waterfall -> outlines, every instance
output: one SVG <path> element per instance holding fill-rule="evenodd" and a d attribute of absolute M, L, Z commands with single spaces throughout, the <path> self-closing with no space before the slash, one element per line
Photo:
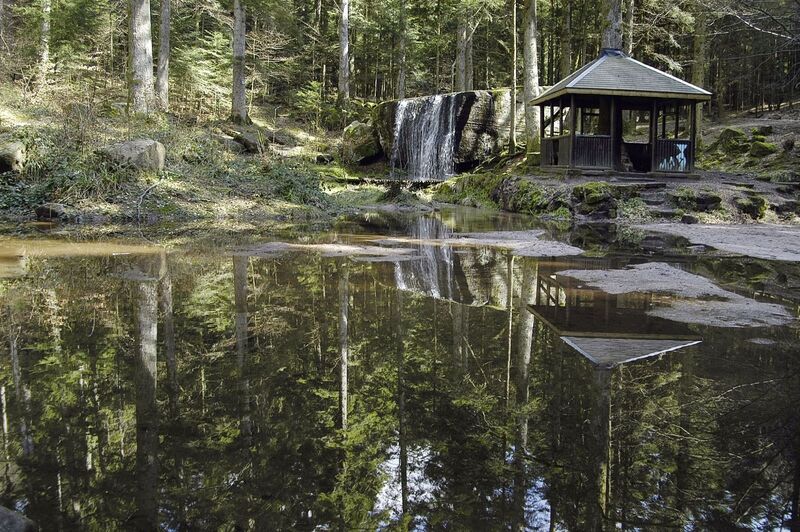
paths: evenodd
<path fill-rule="evenodd" d="M 453 175 L 455 170 L 454 161 L 454 153 L 456 101 L 455 95 L 436 95 L 431 96 L 399 100 L 395 114 L 394 140 L 390 160 L 391 176 L 412 181 L 437 180 L 444 180 Z"/>
<path fill-rule="evenodd" d="M 460 301 L 462 297 L 459 293 L 456 282 L 455 263 L 458 259 L 450 245 L 431 245 L 425 241 L 452 237 L 452 231 L 440 221 L 434 218 L 420 217 L 411 229 L 411 237 L 420 240 L 417 249 L 420 259 L 413 261 L 403 261 L 395 263 L 395 282 L 398 289 L 414 291 L 436 298 Z"/>

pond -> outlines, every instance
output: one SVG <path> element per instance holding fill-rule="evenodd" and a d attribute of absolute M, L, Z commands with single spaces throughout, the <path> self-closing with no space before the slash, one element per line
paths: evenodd
<path fill-rule="evenodd" d="M 797 320 L 800 265 L 741 257 L 667 237 L 607 226 L 535 226 L 526 218 L 457 209 L 425 214 L 370 213 L 339 222 L 332 227 L 207 232 L 155 227 L 133 236 L 51 230 L 0 237 L 0 403 L 3 429 L 0 504 L 22 512 L 47 529 L 284 530 L 506 530 L 797 529 L 800 482 L 800 347 Z"/>

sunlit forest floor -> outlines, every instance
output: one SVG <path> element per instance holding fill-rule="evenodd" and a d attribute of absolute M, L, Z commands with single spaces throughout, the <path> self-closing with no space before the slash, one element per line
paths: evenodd
<path fill-rule="evenodd" d="M 385 187 L 364 183 L 369 171 L 345 168 L 338 163 L 338 138 L 325 132 L 309 132 L 288 117 L 277 116 L 274 111 L 255 108 L 253 114 L 255 128 L 274 131 L 280 142 L 266 136 L 259 154 L 242 154 L 232 151 L 217 139 L 228 133 L 230 124 L 223 121 L 198 122 L 194 117 L 162 115 L 146 119 L 128 118 L 121 103 L 89 108 L 81 104 L 65 104 L 43 97 L 30 99 L 11 86 L 0 86 L 0 138 L 22 141 L 27 148 L 28 161 L 24 173 L 0 176 L 0 216 L 6 219 L 31 218 L 36 206 L 50 201 L 65 205 L 70 218 L 85 222 L 134 219 L 265 219 L 277 221 L 288 219 L 320 219 L 355 210 L 361 206 L 381 203 L 386 191 Z M 165 172 L 134 171 L 109 164 L 98 151 L 110 143 L 143 138 L 156 140 L 166 147 Z M 402 194 L 401 202 L 418 204 L 414 195 Z"/>
<path fill-rule="evenodd" d="M 232 134 L 232 125 L 224 121 L 177 114 L 157 115 L 147 119 L 128 117 L 124 102 L 93 105 L 66 103 L 58 95 L 24 95 L 15 85 L 0 85 L 0 139 L 21 141 L 26 145 L 28 161 L 24 173 L 0 175 L 0 220 L 32 220 L 36 206 L 51 202 L 64 205 L 67 220 L 82 222 L 186 220 L 299 221 L 330 220 L 339 215 L 373 208 L 411 210 L 434 208 L 440 202 L 519 212 L 554 220 L 609 219 L 625 222 L 680 221 L 687 223 L 800 223 L 800 146 L 793 145 L 800 130 L 800 110 L 784 110 L 755 115 L 748 113 L 727 118 L 723 123 L 705 122 L 698 157 L 699 177 L 664 179 L 661 188 L 644 187 L 607 175 L 577 177 L 544 173 L 523 156 L 499 157 L 489 164 L 428 189 L 411 191 L 389 190 L 381 181 L 389 173 L 385 162 L 362 168 L 342 164 L 339 134 L 312 128 L 275 108 L 252 107 L 253 132 L 260 146 L 256 153 L 241 153 L 220 139 Z M 156 140 L 166 147 L 165 172 L 136 171 L 111 165 L 99 151 L 102 147 L 115 142 L 144 138 Z"/>

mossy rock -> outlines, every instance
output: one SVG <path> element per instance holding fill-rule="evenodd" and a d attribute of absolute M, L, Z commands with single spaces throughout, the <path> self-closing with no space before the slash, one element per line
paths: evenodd
<path fill-rule="evenodd" d="M 752 137 L 752 141 L 757 142 L 766 142 L 767 139 L 766 136 L 762 135 L 754 134 Z"/>
<path fill-rule="evenodd" d="M 760 141 L 756 141 L 752 143 L 749 152 L 750 156 L 755 157 L 765 157 L 777 153 L 778 149 L 776 145 L 769 143 Z"/>
<path fill-rule="evenodd" d="M 721 132 L 718 138 L 709 148 L 712 151 L 720 151 L 726 154 L 734 155 L 747 152 L 749 145 L 747 136 L 742 130 L 735 128 L 724 128 Z"/>
<path fill-rule="evenodd" d="M 763 126 L 758 126 L 752 129 L 751 132 L 753 136 L 765 136 L 773 134 L 773 127 L 770 125 L 761 125 Z"/>
<path fill-rule="evenodd" d="M 766 212 L 768 204 L 765 198 L 756 195 L 744 198 L 742 197 L 734 199 L 734 203 L 740 212 L 749 216 L 754 219 L 759 219 L 763 217 Z"/>
<path fill-rule="evenodd" d="M 613 187 L 606 182 L 589 182 L 587 183 L 578 185 L 573 188 L 572 193 L 573 199 L 577 202 L 591 205 L 600 203 L 615 198 Z"/>
<path fill-rule="evenodd" d="M 719 195 L 709 191 L 705 191 L 695 192 L 692 188 L 680 187 L 676 192 L 669 194 L 673 204 L 677 207 L 687 211 L 708 212 L 715 210 L 721 205 L 722 199 Z"/>

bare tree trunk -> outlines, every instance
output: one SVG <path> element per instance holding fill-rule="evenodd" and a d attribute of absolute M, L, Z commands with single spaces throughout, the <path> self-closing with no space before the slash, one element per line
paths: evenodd
<path fill-rule="evenodd" d="M 20 327 L 12 324 L 9 330 L 9 343 L 12 372 L 12 378 L 15 390 L 15 397 L 17 404 L 21 405 L 22 409 L 19 422 L 19 426 L 23 456 L 28 457 L 32 456 L 34 449 L 33 438 L 31 434 L 30 418 L 31 406 L 30 408 L 31 396 L 30 389 L 23 380 L 19 357 L 18 345 L 18 341 L 20 333 Z"/>
<path fill-rule="evenodd" d="M 131 67 L 130 96 L 134 113 L 146 115 L 152 111 L 154 98 L 152 44 L 151 31 L 150 0 L 131 0 L 130 36 L 131 44 L 130 52 L 131 56 Z"/>
<path fill-rule="evenodd" d="M 606 0 L 606 5 L 608 9 L 602 40 L 602 47 L 612 49 L 622 49 L 623 42 L 622 37 L 622 11 L 621 0 Z"/>
<path fill-rule="evenodd" d="M 155 85 L 156 97 L 158 108 L 162 111 L 169 111 L 169 81 L 170 45 L 171 0 L 161 0 L 160 21 L 159 47 L 157 73 Z"/>
<path fill-rule="evenodd" d="M 531 103 L 539 94 L 538 48 L 537 11 L 536 0 L 526 0 L 523 54 L 524 60 L 524 74 L 523 78 L 524 88 L 527 153 L 537 152 L 540 146 L 539 125 L 540 109 Z"/>
<path fill-rule="evenodd" d="M 170 406 L 170 413 L 173 418 L 178 415 L 179 407 L 179 393 L 175 335 L 173 303 L 172 285 L 166 251 L 162 250 L 160 260 L 160 307 L 163 317 L 164 351 L 167 369 L 169 406 Z"/>
<path fill-rule="evenodd" d="M 47 75 L 50 68 L 50 44 L 51 10 L 51 0 L 41 0 L 42 17 L 40 25 L 40 39 L 39 62 L 39 75 L 38 84 L 45 85 L 47 81 Z"/>
<path fill-rule="evenodd" d="M 473 43 L 474 32 L 476 28 L 473 28 L 471 24 L 468 24 L 465 56 L 466 60 L 465 67 L 465 90 L 469 91 L 474 90 L 474 66 Z"/>
<path fill-rule="evenodd" d="M 339 30 L 340 50 L 338 80 L 338 98 L 339 106 L 344 109 L 348 106 L 350 97 L 350 60 L 349 37 L 349 0 L 340 0 L 340 21 Z"/>
<path fill-rule="evenodd" d="M 561 36 L 560 79 L 566 78 L 571 73 L 572 69 L 572 14 L 573 4 L 572 0 L 566 0 L 564 19 L 564 30 Z"/>
<path fill-rule="evenodd" d="M 516 153 L 517 145 L 516 131 L 517 95 L 517 70 L 518 66 L 517 61 L 517 0 L 511 0 L 512 24 L 512 29 L 511 33 L 512 41 L 512 69 L 510 99 L 509 134 L 509 151 L 512 155 Z"/>
<path fill-rule="evenodd" d="M 246 15 L 243 0 L 234 0 L 234 11 L 233 34 L 232 48 L 233 62 L 233 78 L 232 97 L 231 120 L 236 123 L 243 124 L 249 123 L 247 111 L 245 66 L 246 32 Z"/>
<path fill-rule="evenodd" d="M 634 20 L 635 8 L 635 0 L 626 0 L 626 23 L 625 50 L 626 54 L 630 56 L 633 54 Z"/>
<path fill-rule="evenodd" d="M 340 266 L 339 284 L 338 288 L 339 294 L 339 321 L 338 325 L 339 339 L 340 366 L 341 370 L 340 393 L 341 418 L 341 426 L 345 431 L 348 427 L 348 377 L 349 355 L 348 332 L 349 300 L 349 266 L 344 258 Z"/>
<path fill-rule="evenodd" d="M 707 65 L 706 24 L 706 17 L 705 10 L 701 8 L 694 14 L 695 18 L 695 30 L 693 36 L 693 58 L 692 75 L 691 80 L 694 85 L 702 87 L 705 81 Z M 695 128 L 697 140 L 700 140 L 702 136 L 702 129 L 701 131 L 703 103 L 697 105 Z"/>
<path fill-rule="evenodd" d="M 399 63 L 399 68 L 396 95 L 397 99 L 403 99 L 405 96 L 406 74 L 406 48 L 407 44 L 406 25 L 406 4 L 405 0 L 400 0 L 400 32 L 399 55 L 398 61 Z"/>
<path fill-rule="evenodd" d="M 159 424 L 156 396 L 157 382 L 157 320 L 158 316 L 157 285 L 153 280 L 143 280 L 138 283 L 139 304 L 138 315 L 139 337 L 139 350 L 135 374 L 136 392 L 136 496 L 136 514 L 134 518 L 134 527 L 139 530 L 156 530 L 158 526 L 158 499 L 157 501 Z"/>
<path fill-rule="evenodd" d="M 236 255 L 233 257 L 234 277 L 235 321 L 235 330 L 238 374 L 239 379 L 238 386 L 241 411 L 240 425 L 241 433 L 246 439 L 252 435 L 252 425 L 250 413 L 250 389 L 246 366 L 249 348 L 248 341 L 248 308 L 247 304 L 248 284 L 247 286 L 249 258 L 245 256 Z"/>
<path fill-rule="evenodd" d="M 518 317 L 517 328 L 515 332 L 516 340 L 516 377 L 515 381 L 516 395 L 516 428 L 513 461 L 515 473 L 513 496 L 513 530 L 518 531 L 526 530 L 525 515 L 526 498 L 528 483 L 530 479 L 527 464 L 529 418 L 525 411 L 525 407 L 529 401 L 530 368 L 531 356 L 535 326 L 534 314 L 528 309 L 528 305 L 534 301 L 536 282 L 536 269 L 532 262 L 528 260 L 522 264 L 523 275 L 520 296 L 517 309 Z"/>
<path fill-rule="evenodd" d="M 457 28 L 456 43 L 455 78 L 455 83 L 454 90 L 457 92 L 466 91 L 467 81 L 467 52 L 468 30 L 466 22 L 460 21 Z"/>
<path fill-rule="evenodd" d="M 394 326 L 397 368 L 397 400 L 398 422 L 398 440 L 400 467 L 401 501 L 402 514 L 405 516 L 409 510 L 408 465 L 405 396 L 404 367 L 404 331 L 402 319 L 403 297 L 402 290 L 398 289 L 395 292 L 395 298 L 393 305 L 392 319 Z"/>

